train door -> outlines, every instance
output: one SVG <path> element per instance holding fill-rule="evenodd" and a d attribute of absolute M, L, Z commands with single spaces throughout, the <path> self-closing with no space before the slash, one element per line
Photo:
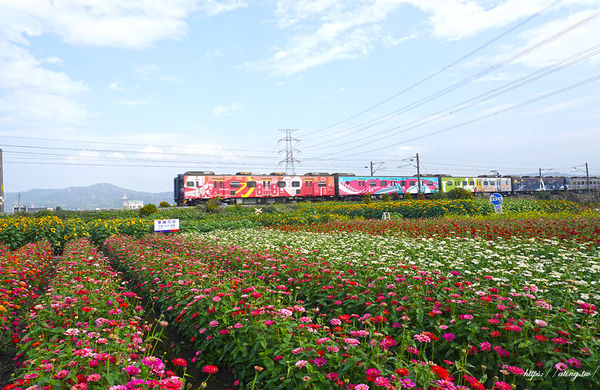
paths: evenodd
<path fill-rule="evenodd" d="M 267 178 L 263 178 L 262 183 L 262 192 L 263 196 L 271 197 L 271 181 Z"/>
<path fill-rule="evenodd" d="M 224 197 L 223 184 L 223 179 L 219 178 L 214 178 L 213 181 L 212 185 L 213 189 L 211 198 L 212 197 L 221 196 L 219 197 Z"/>
<path fill-rule="evenodd" d="M 306 179 L 305 182 L 304 187 L 305 185 L 305 196 L 310 196 L 310 197 L 314 196 L 314 183 L 313 179 Z"/>

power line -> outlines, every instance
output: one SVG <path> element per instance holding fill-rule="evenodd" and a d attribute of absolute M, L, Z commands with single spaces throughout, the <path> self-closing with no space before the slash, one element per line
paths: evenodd
<path fill-rule="evenodd" d="M 368 140 L 371 141 L 361 142 L 361 147 L 370 144 L 376 143 L 382 141 L 381 135 L 393 133 L 397 135 L 458 113 L 481 103 L 485 102 L 509 92 L 555 73 L 568 67 L 588 59 L 596 55 L 600 54 L 600 43 L 559 61 L 552 65 L 536 71 L 525 76 L 462 102 L 423 118 L 417 119 L 411 121 L 367 136 L 341 143 L 336 144 L 337 147 L 350 144 L 361 141 Z M 312 150 L 318 150 L 328 147 L 324 145 L 312 147 Z M 329 152 L 332 154 L 339 153 L 337 152 Z"/>
<path fill-rule="evenodd" d="M 459 58 L 453 62 L 441 68 L 429 75 L 398 92 L 359 112 L 339 121 L 309 133 L 304 136 L 307 137 L 346 122 L 374 109 L 384 104 L 402 94 L 422 84 L 443 72 L 446 71 L 487 47 L 531 21 L 551 8 L 561 1 L 557 0 L 540 11 L 536 13 L 519 23 L 505 31 L 478 47 Z"/>
<path fill-rule="evenodd" d="M 520 58 L 558 39 L 564 35 L 586 24 L 600 16 L 600 10 L 590 15 L 560 31 L 547 37 L 508 57 L 483 70 L 471 75 L 440 90 L 416 101 L 408 104 L 392 112 L 362 123 L 352 128 L 344 130 L 342 132 L 353 129 L 357 129 L 349 133 L 344 133 L 343 136 L 349 135 L 384 122 L 394 117 L 412 110 L 445 95 L 449 94 L 466 85 L 502 67 L 511 63 Z M 316 138 L 323 138 L 324 136 Z"/>

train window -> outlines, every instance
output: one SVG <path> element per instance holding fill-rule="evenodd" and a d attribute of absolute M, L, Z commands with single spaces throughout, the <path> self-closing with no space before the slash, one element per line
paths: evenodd
<path fill-rule="evenodd" d="M 319 181 L 318 184 L 319 187 L 326 187 L 326 181 Z"/>
<path fill-rule="evenodd" d="M 406 185 L 406 181 L 400 181 L 400 185 L 403 187 L 407 186 Z"/>
<path fill-rule="evenodd" d="M 230 188 L 239 188 L 241 187 L 241 183 L 238 181 L 231 181 L 230 184 Z"/>
<path fill-rule="evenodd" d="M 296 195 L 300 195 L 301 194 L 301 190 L 296 190 Z"/>
<path fill-rule="evenodd" d="M 291 183 L 292 187 L 301 187 L 301 182 L 299 181 L 292 181 Z"/>
<path fill-rule="evenodd" d="M 475 184 L 474 181 L 469 181 L 469 185 L 472 186 Z"/>
<path fill-rule="evenodd" d="M 460 181 L 456 180 L 458 181 L 455 181 L 455 185 L 458 186 L 460 186 Z"/>
<path fill-rule="evenodd" d="M 359 181 L 359 186 L 362 186 L 360 187 L 365 186 L 365 182 L 363 181 Z"/>
<path fill-rule="evenodd" d="M 463 186 L 467 186 L 467 181 L 463 181 L 462 184 Z"/>
<path fill-rule="evenodd" d="M 236 192 L 234 190 L 230 190 L 230 195 L 236 195 Z"/>
<path fill-rule="evenodd" d="M 380 182 L 380 186 L 387 186 L 387 181 L 383 180 L 381 181 Z"/>
<path fill-rule="evenodd" d="M 246 182 L 247 186 L 247 187 L 252 188 L 256 187 L 256 182 L 254 181 L 248 181 Z"/>
<path fill-rule="evenodd" d="M 416 183 L 416 181 L 411 181 L 413 180 L 409 181 L 409 186 L 414 186 Z"/>
<path fill-rule="evenodd" d="M 488 185 L 488 181 L 484 181 L 483 184 L 484 185 Z"/>
<path fill-rule="evenodd" d="M 284 181 L 278 181 L 277 183 L 277 187 L 281 188 L 286 187 L 286 182 Z"/>
<path fill-rule="evenodd" d="M 375 181 L 369 181 L 369 186 L 374 187 L 378 186 L 377 185 L 377 182 Z"/>
<path fill-rule="evenodd" d="M 186 181 L 186 187 L 194 187 L 195 185 L 196 184 L 192 181 L 188 181 L 187 183 Z"/>
<path fill-rule="evenodd" d="M 448 181 L 447 184 L 448 186 L 452 186 L 453 184 L 453 182 L 452 181 Z"/>
<path fill-rule="evenodd" d="M 350 181 L 346 180 L 348 181 L 345 181 L 345 184 L 348 185 L 350 184 Z"/>

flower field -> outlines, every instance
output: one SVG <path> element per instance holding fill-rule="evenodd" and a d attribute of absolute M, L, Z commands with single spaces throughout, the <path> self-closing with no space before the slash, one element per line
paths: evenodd
<path fill-rule="evenodd" d="M 434 388 L 519 389 L 598 388 L 600 380 L 596 372 L 600 363 L 597 307 L 600 264 L 597 248 L 586 245 L 567 248 L 552 240 L 512 238 L 496 241 L 462 237 L 412 238 L 341 232 L 328 234 L 266 230 L 239 230 L 179 238 L 155 236 L 139 240 L 118 236 L 105 241 L 104 249 L 120 268 L 172 323 L 197 352 L 196 364 L 212 366 L 231 371 L 233 383 L 241 388 L 347 388 L 351 389 Z"/>
<path fill-rule="evenodd" d="M 3 389 L 86 389 L 90 388 L 118 390 L 159 388 L 176 390 L 183 388 L 184 382 L 175 372 L 166 370 L 165 362 L 151 354 L 162 332 L 162 328 L 159 323 L 149 324 L 142 319 L 143 309 L 138 296 L 121 286 L 122 281 L 108 263 L 87 240 L 79 239 L 70 242 L 54 268 L 56 274 L 49 280 L 45 295 L 30 297 L 30 309 L 23 314 L 20 320 L 26 324 L 23 330 L 12 338 L 19 351 L 16 357 L 19 365 L 13 374 L 12 381 Z M 41 257 L 39 253 L 32 252 L 30 244 L 18 252 L 21 263 Z M 46 243 L 40 247 L 49 253 L 49 245 Z M 36 276 L 39 272 L 29 272 Z"/>
<path fill-rule="evenodd" d="M 594 212 L 584 215 L 560 214 L 487 217 L 379 220 L 339 220 L 322 224 L 278 224 L 276 229 L 233 229 L 182 235 L 143 235 L 150 223 L 137 220 L 89 221 L 83 224 L 51 220 L 9 225 L 22 232 L 60 230 L 62 255 L 53 257 L 54 244 L 48 239 L 16 248 L 11 244 L 0 248 L 0 338 L 3 351 L 16 353 L 15 369 L 9 382 L 1 384 L 5 390 L 38 389 L 102 389 L 119 390 L 200 388 L 217 389 L 486 389 L 600 389 L 600 290 L 600 218 Z M 77 235 L 64 239 L 67 226 L 77 226 Z"/>

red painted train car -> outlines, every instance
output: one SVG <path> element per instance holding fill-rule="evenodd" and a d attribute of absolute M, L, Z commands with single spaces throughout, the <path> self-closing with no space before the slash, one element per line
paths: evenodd
<path fill-rule="evenodd" d="M 335 194 L 335 186 L 334 177 L 325 173 L 311 173 L 304 175 L 287 176 L 283 173 L 276 172 L 269 175 L 254 175 L 250 172 L 239 172 L 234 175 L 216 175 L 212 172 L 200 171 L 191 171 L 175 176 L 175 200 L 178 205 L 192 205 L 202 203 L 209 199 L 219 197 L 225 201 L 234 200 L 241 203 L 245 200 L 288 198 L 307 199 L 320 199 L 333 198 Z"/>

